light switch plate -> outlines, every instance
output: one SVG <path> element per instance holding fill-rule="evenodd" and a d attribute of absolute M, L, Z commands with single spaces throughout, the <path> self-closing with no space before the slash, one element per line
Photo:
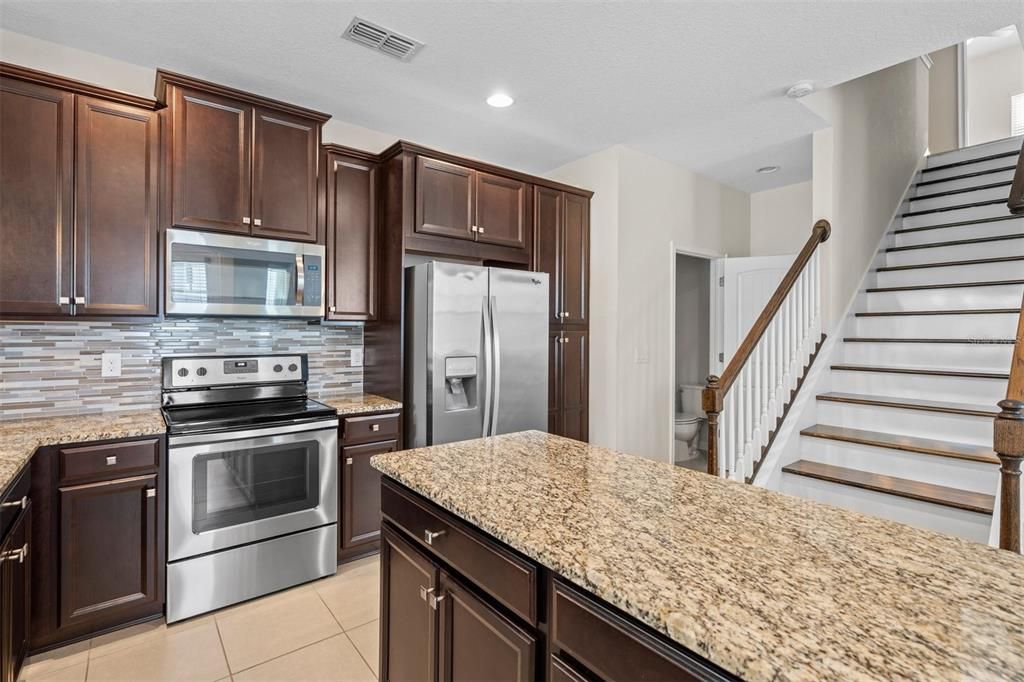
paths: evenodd
<path fill-rule="evenodd" d="M 359 367 L 363 366 L 364 357 L 363 348 L 353 348 L 350 352 L 350 365 L 353 367 Z"/>
<path fill-rule="evenodd" d="M 121 369 L 121 353 L 103 353 L 101 356 L 101 375 L 104 377 L 120 377 L 122 372 Z"/>

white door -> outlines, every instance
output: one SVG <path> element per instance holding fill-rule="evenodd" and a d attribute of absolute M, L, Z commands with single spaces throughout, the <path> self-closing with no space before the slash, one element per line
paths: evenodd
<path fill-rule="evenodd" d="M 795 254 L 780 256 L 723 258 L 713 260 L 711 265 L 712 289 L 711 318 L 711 365 L 713 374 L 721 374 L 795 259 Z"/>

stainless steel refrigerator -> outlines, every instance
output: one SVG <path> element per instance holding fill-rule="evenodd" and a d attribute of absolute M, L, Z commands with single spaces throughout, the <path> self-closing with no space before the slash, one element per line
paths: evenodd
<path fill-rule="evenodd" d="M 419 447 L 532 429 L 547 430 L 548 367 L 548 275 L 543 273 L 440 262 L 431 262 L 406 268 L 406 306 L 405 447 Z"/>

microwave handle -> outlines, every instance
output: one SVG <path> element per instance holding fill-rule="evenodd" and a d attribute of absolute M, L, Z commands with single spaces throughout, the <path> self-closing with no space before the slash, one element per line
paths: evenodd
<path fill-rule="evenodd" d="M 296 289 L 295 304 L 301 307 L 304 303 L 304 259 L 303 254 L 299 253 L 295 255 L 296 269 Z"/>

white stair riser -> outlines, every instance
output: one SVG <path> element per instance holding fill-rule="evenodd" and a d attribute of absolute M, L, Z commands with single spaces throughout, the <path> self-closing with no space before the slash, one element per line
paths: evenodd
<path fill-rule="evenodd" d="M 925 362 L 930 366 L 946 368 L 953 370 L 961 368 L 1000 372 L 1008 371 L 1011 364 L 1013 345 L 975 344 L 911 344 L 889 343 L 851 342 L 844 344 L 842 350 L 845 364 L 863 364 L 881 366 L 911 366 Z M 964 334 L 964 330 L 952 329 L 946 332 L 953 337 Z"/>
<path fill-rule="evenodd" d="M 817 400 L 817 423 L 837 426 L 977 445 L 991 448 L 993 441 L 993 418 L 940 413 L 928 411 L 864 405 Z M 955 482 L 942 484 L 957 486 Z"/>
<path fill-rule="evenodd" d="M 966 538 L 978 542 L 987 542 L 991 525 L 991 516 L 898 497 L 890 495 L 784 473 L 780 487 L 782 492 L 806 498 L 914 526 Z"/>
<path fill-rule="evenodd" d="M 970 188 L 1001 182 L 1011 182 L 1013 178 L 1015 169 L 1010 168 L 1011 164 L 1006 162 L 1005 167 L 1009 169 L 984 174 L 921 185 L 916 185 L 913 191 L 913 196 L 918 196 Z M 930 181 L 927 177 L 924 181 Z M 960 175 L 967 175 L 966 172 Z"/>
<path fill-rule="evenodd" d="M 1024 285 L 1009 285 L 985 286 L 972 287 L 910 290 L 883 292 L 871 292 L 867 294 L 867 308 L 869 312 L 890 311 L 995 308 L 1008 308 L 1019 307 L 1024 293 Z"/>
<path fill-rule="evenodd" d="M 985 218 L 998 217 L 1009 215 L 1009 209 L 1005 202 L 988 205 L 951 210 L 926 213 L 919 215 L 902 217 L 901 228 L 923 227 Z"/>
<path fill-rule="evenodd" d="M 857 317 L 854 326 L 854 335 L 868 337 L 895 337 L 940 338 L 951 334 L 951 330 L 976 338 L 1014 338 L 1017 326 L 1017 316 L 1010 314 L 989 314 L 987 315 L 948 315 Z"/>
<path fill-rule="evenodd" d="M 965 260 L 1002 257 L 1014 255 L 1024 255 L 1024 237 L 982 242 L 977 242 L 947 246 L 939 246 L 924 248 L 917 248 L 904 251 L 886 251 L 886 265 L 891 266 L 943 262 L 958 260 Z M 1024 275 L 1024 267 L 1018 271 Z"/>
<path fill-rule="evenodd" d="M 977 162 L 969 164 L 939 170 L 922 172 L 920 175 L 920 180 L 925 181 L 945 179 L 971 173 L 984 171 L 995 170 L 1016 164 L 1016 157 L 1009 156 L 990 160 Z"/>
<path fill-rule="evenodd" d="M 893 246 L 897 247 L 945 241 L 961 240 L 1024 233 L 1024 217 L 1015 219 L 973 224 L 947 228 L 939 228 L 899 234 L 895 234 Z"/>
<path fill-rule="evenodd" d="M 929 156 L 926 161 L 926 168 L 961 162 L 966 160 L 975 159 L 1011 151 L 1020 151 L 1024 137 L 1018 136 L 962 148 Z"/>
<path fill-rule="evenodd" d="M 836 392 L 872 395 L 899 396 L 927 400 L 946 400 L 959 402 L 995 405 L 1006 396 L 1007 380 L 886 373 L 854 371 L 832 371 L 831 376 L 832 391 Z"/>
<path fill-rule="evenodd" d="M 1009 185 L 1003 185 L 997 187 L 977 190 L 924 199 L 917 199 L 910 202 L 909 211 L 916 211 L 981 202 L 996 199 L 1007 200 L 1009 195 Z"/>
<path fill-rule="evenodd" d="M 1024 256 L 1019 260 L 966 265 L 918 268 L 905 270 L 877 271 L 877 286 L 884 287 L 963 282 L 995 281 L 1017 279 L 1024 279 Z"/>

